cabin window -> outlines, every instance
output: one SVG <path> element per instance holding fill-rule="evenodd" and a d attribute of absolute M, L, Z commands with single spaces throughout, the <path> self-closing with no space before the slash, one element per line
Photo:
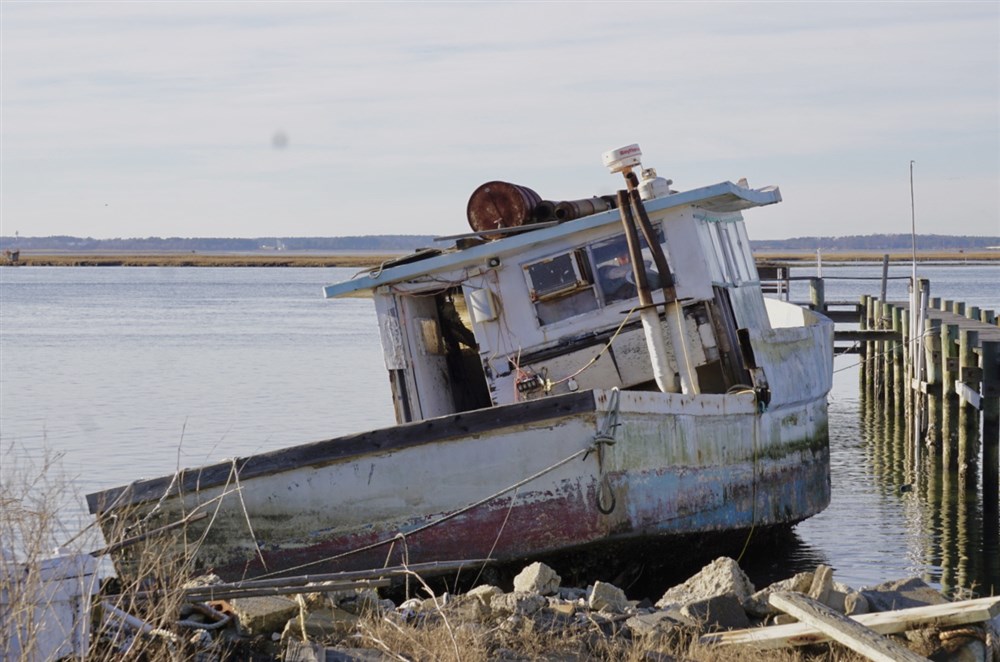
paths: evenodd
<path fill-rule="evenodd" d="M 625 234 L 619 234 L 579 249 L 559 254 L 523 266 L 539 325 L 544 326 L 596 310 L 601 306 L 636 298 L 638 294 Z M 655 267 L 651 251 L 644 238 L 639 237 L 648 285 L 652 293 L 662 287 L 660 276 Z M 657 240 L 663 245 L 663 231 L 656 225 Z"/>
<path fill-rule="evenodd" d="M 750 241 L 747 235 L 745 223 L 741 222 L 737 222 L 732 225 L 731 233 L 735 234 L 735 239 L 741 259 L 741 276 L 747 281 L 759 281 L 759 276 L 757 272 L 755 259 L 753 255 Z"/>
<path fill-rule="evenodd" d="M 630 260 L 626 236 L 622 234 L 593 244 L 590 248 L 599 287 L 605 305 L 637 297 L 637 291 L 632 264 Z M 654 266 L 650 250 L 644 239 L 640 237 L 647 281 L 651 291 L 655 291 L 662 286 L 659 275 Z M 658 238 L 661 243 L 663 239 L 661 230 L 657 228 Z"/>
<path fill-rule="evenodd" d="M 578 253 L 575 251 L 554 256 L 528 265 L 524 267 L 528 281 L 532 300 L 537 301 L 553 298 L 578 289 L 588 284 Z"/>
<path fill-rule="evenodd" d="M 733 221 L 719 221 L 710 223 L 709 232 L 723 281 L 730 284 L 737 285 L 757 280 L 757 275 L 749 242 L 741 223 Z"/>
<path fill-rule="evenodd" d="M 597 309 L 598 304 L 586 255 L 583 251 L 576 250 L 552 256 L 523 266 L 531 298 L 534 303 L 538 322 L 543 326 Z"/>

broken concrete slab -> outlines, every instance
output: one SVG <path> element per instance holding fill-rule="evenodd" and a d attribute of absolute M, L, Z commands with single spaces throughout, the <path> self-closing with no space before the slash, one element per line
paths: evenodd
<path fill-rule="evenodd" d="M 497 596 L 503 594 L 503 591 L 499 588 L 492 585 L 484 584 L 473 588 L 465 594 L 477 598 L 487 606 L 491 604 L 492 599 Z"/>
<path fill-rule="evenodd" d="M 299 606 L 296 601 L 278 596 L 262 596 L 258 597 L 234 598 L 229 602 L 237 620 L 238 628 L 241 633 L 248 635 L 262 634 L 282 631 L 285 624 L 291 617 L 298 614 Z"/>
<path fill-rule="evenodd" d="M 851 591 L 846 594 L 844 598 L 844 613 L 848 615 L 856 615 L 868 613 L 870 608 L 867 598 L 862 593 L 855 591 Z"/>
<path fill-rule="evenodd" d="M 629 605 L 628 599 L 623 590 L 611 584 L 605 582 L 597 581 L 590 592 L 588 599 L 588 605 L 590 609 L 598 611 L 605 610 L 615 613 L 622 613 Z"/>
<path fill-rule="evenodd" d="M 681 608 L 681 613 L 702 624 L 702 629 L 715 630 L 743 629 L 750 626 L 750 621 L 739 600 L 731 595 L 719 595 L 688 603 Z"/>
<path fill-rule="evenodd" d="M 871 611 L 887 611 L 938 604 L 944 604 L 948 602 L 946 598 L 919 578 L 913 577 L 906 579 L 886 582 L 873 587 L 861 589 L 860 593 L 866 598 Z"/>
<path fill-rule="evenodd" d="M 491 616 L 491 607 L 474 595 L 465 594 L 455 596 L 448 604 L 443 611 L 449 619 L 453 619 L 459 622 L 466 622 L 477 623 L 487 619 Z"/>
<path fill-rule="evenodd" d="M 565 601 L 557 598 L 549 597 L 548 600 L 548 608 L 555 614 L 571 617 L 577 612 L 578 607 L 576 601 Z"/>
<path fill-rule="evenodd" d="M 833 588 L 833 569 L 829 566 L 822 564 L 815 569 L 814 574 L 813 581 L 806 595 L 814 600 L 823 604 L 828 604 L 829 596 Z"/>
<path fill-rule="evenodd" d="M 781 613 L 778 609 L 768 604 L 768 598 L 772 593 L 780 591 L 791 591 L 803 593 L 807 592 L 812 584 L 814 576 L 812 571 L 798 573 L 787 579 L 778 581 L 752 594 L 747 600 L 743 601 L 742 606 L 747 613 L 754 617 L 763 618 Z"/>
<path fill-rule="evenodd" d="M 756 591 L 753 584 L 735 561 L 727 557 L 720 557 L 683 583 L 666 591 L 663 596 L 656 604 L 659 609 L 672 605 L 680 606 L 688 603 L 721 595 L 731 595 L 742 603 Z"/>
<path fill-rule="evenodd" d="M 551 567 L 539 562 L 535 562 L 525 567 L 514 579 L 514 591 L 519 592 L 533 592 L 543 595 L 551 595 L 556 593 L 560 586 L 561 578 Z"/>
<path fill-rule="evenodd" d="M 625 626 L 632 632 L 633 636 L 653 636 L 679 627 L 683 627 L 687 624 L 680 621 L 673 617 L 666 611 L 658 611 L 650 613 L 634 615 L 625 621 Z"/>
<path fill-rule="evenodd" d="M 547 598 L 536 593 L 518 592 L 513 592 L 495 596 L 489 604 L 495 615 L 503 615 L 530 616 L 548 605 Z"/>

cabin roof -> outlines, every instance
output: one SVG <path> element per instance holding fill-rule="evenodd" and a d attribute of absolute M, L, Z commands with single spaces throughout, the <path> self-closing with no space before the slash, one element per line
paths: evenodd
<path fill-rule="evenodd" d="M 392 283 L 410 280 L 418 276 L 484 262 L 489 258 L 518 252 L 526 247 L 543 242 L 556 241 L 567 236 L 620 221 L 619 212 L 615 209 L 556 225 L 525 232 L 462 250 L 453 250 L 431 257 L 371 271 L 353 279 L 324 287 L 325 298 L 340 297 Z M 644 202 L 649 213 L 689 205 L 716 212 L 729 212 L 781 202 L 781 196 L 778 187 L 751 189 L 726 181 Z"/>

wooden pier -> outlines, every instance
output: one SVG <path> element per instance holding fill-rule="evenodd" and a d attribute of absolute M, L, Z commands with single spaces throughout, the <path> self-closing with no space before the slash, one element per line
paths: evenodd
<path fill-rule="evenodd" d="M 967 474 L 978 458 L 978 445 L 981 440 L 984 477 L 984 503 L 997 508 L 997 473 L 1000 462 L 1000 330 L 996 313 L 957 301 L 930 298 L 925 309 L 917 312 L 922 319 L 922 334 L 912 328 L 914 319 L 908 302 L 883 302 L 872 296 L 863 296 L 859 305 L 859 348 L 864 358 L 861 369 L 863 394 L 889 412 L 904 415 L 906 422 L 917 427 L 909 436 L 940 456 L 944 469 L 957 469 L 960 474 Z M 929 283 L 922 280 L 921 292 L 928 292 Z M 864 332 L 883 333 L 892 332 L 882 337 Z"/>
<path fill-rule="evenodd" d="M 868 403 L 878 403 L 882 411 L 903 418 L 909 429 L 908 438 L 920 441 L 941 459 L 944 469 L 956 469 L 964 476 L 977 461 L 980 441 L 982 445 L 985 502 L 997 509 L 997 475 L 1000 464 L 1000 320 L 996 311 L 940 298 L 927 298 L 931 283 L 922 279 L 917 287 L 925 304 L 913 314 L 909 301 L 884 301 L 884 283 L 881 296 L 863 295 L 858 303 L 824 301 L 822 278 L 809 278 L 810 308 L 822 312 L 836 321 L 835 342 L 837 354 L 854 353 L 861 355 L 860 385 L 862 398 Z M 913 329 L 919 318 L 922 332 Z M 857 328 L 841 328 L 846 324 Z"/>
<path fill-rule="evenodd" d="M 789 281 L 808 281 L 809 300 L 800 302 L 836 321 L 835 352 L 858 355 L 860 416 L 873 471 L 878 480 L 901 496 L 910 491 L 917 499 L 913 516 L 928 540 L 924 555 L 941 569 L 940 582 L 946 591 L 975 587 L 977 591 L 996 591 L 1000 585 L 1000 555 L 985 552 L 1000 547 L 1000 322 L 996 311 L 930 296 L 931 285 L 925 278 L 917 281 L 917 307 L 906 301 L 886 300 L 887 270 L 883 269 L 880 294 L 862 296 L 856 301 L 825 301 L 825 281 L 819 277 L 789 278 L 785 271 L 775 293 L 788 299 Z"/>

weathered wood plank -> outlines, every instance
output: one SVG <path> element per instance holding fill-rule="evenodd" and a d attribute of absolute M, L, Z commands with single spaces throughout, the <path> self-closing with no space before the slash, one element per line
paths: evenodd
<path fill-rule="evenodd" d="M 815 627 L 833 639 L 854 651 L 876 662 L 926 662 L 926 658 L 916 654 L 904 646 L 883 637 L 878 633 L 823 604 L 804 595 L 791 592 L 778 592 L 769 596 L 769 603 L 800 620 Z"/>
<path fill-rule="evenodd" d="M 956 380 L 954 386 L 960 400 L 963 404 L 968 405 L 978 410 L 980 407 L 981 401 L 981 397 L 978 391 L 974 390 L 960 380 Z"/>
<path fill-rule="evenodd" d="M 880 634 L 892 634 L 932 626 L 949 627 L 985 621 L 1000 614 L 1000 597 L 987 597 L 977 599 L 884 612 L 856 615 L 849 618 Z M 754 628 L 707 635 L 701 638 L 701 643 L 730 644 L 746 644 L 761 649 L 771 649 L 820 643 L 830 639 L 816 628 L 804 623 L 795 623 L 787 625 Z"/>
<path fill-rule="evenodd" d="M 533 424 L 595 409 L 594 393 L 588 390 L 498 407 L 485 408 L 296 446 L 197 468 L 182 470 L 176 479 L 173 475 L 145 480 L 95 493 L 86 496 L 90 513 L 96 514 L 161 498 L 166 492 L 168 496 L 226 484 L 231 481 L 234 467 L 238 470 L 240 480 L 276 473 L 304 466 L 317 466 L 371 453 L 382 453 L 463 436 L 470 436 L 509 426 L 513 420 L 519 425 Z"/>

